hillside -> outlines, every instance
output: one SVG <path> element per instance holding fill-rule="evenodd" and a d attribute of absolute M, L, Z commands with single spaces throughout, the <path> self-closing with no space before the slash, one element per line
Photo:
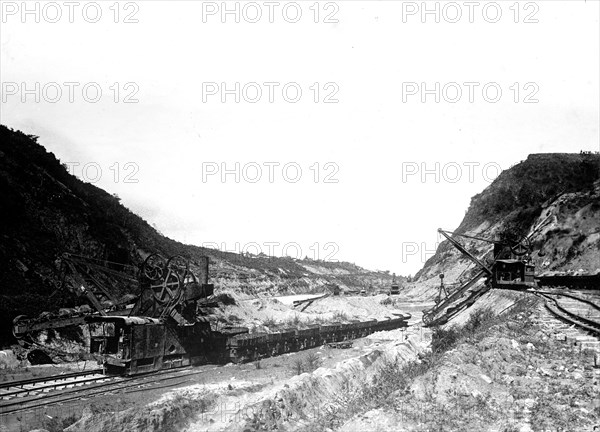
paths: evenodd
<path fill-rule="evenodd" d="M 342 262 L 330 262 L 261 256 L 247 256 L 179 243 L 160 234 L 144 220 L 122 205 L 118 198 L 91 184 L 83 182 L 71 175 L 55 156 L 38 143 L 36 137 L 0 125 L 0 197 L 2 204 L 0 216 L 0 333 L 3 341 L 8 341 L 11 319 L 20 314 L 35 316 L 42 312 L 84 303 L 84 299 L 78 298 L 62 287 L 60 269 L 55 260 L 63 253 L 68 252 L 120 263 L 138 265 L 151 253 L 157 252 L 164 256 L 183 255 L 195 263 L 202 254 L 211 257 L 210 277 L 217 289 L 232 289 L 240 293 L 255 294 L 260 292 L 279 293 L 297 293 L 323 290 L 324 284 L 335 283 L 347 289 L 360 289 L 370 286 L 389 286 L 392 276 L 383 272 L 372 272 L 350 263 Z M 123 294 L 127 293 L 127 287 L 114 287 Z"/>
<path fill-rule="evenodd" d="M 528 235 L 540 224 L 545 223 L 531 238 L 536 274 L 558 271 L 595 273 L 600 270 L 600 170 L 600 154 L 532 154 L 525 160 L 501 173 L 496 180 L 481 193 L 473 197 L 468 210 L 462 222 L 454 231 L 461 234 L 474 235 L 491 239 L 499 239 L 504 236 L 518 239 Z M 446 274 L 445 282 L 452 284 L 466 279 L 471 273 L 474 265 L 461 255 L 448 241 L 443 241 L 436 252 L 416 275 L 411 291 L 413 295 L 431 297 L 437 293 L 440 272 Z M 460 242 L 474 255 L 490 261 L 492 246 L 482 241 L 460 238 Z M 449 230 L 453 227 L 441 227 Z"/>

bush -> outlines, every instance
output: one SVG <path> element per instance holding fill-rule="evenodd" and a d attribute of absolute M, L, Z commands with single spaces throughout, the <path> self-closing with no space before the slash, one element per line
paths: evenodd
<path fill-rule="evenodd" d="M 323 361 L 317 354 L 313 353 L 309 353 L 307 357 L 306 358 L 306 363 L 305 361 L 307 371 L 311 372 L 322 366 L 323 362 Z"/>
<path fill-rule="evenodd" d="M 66 428 L 78 421 L 80 418 L 80 416 L 75 415 L 77 414 L 73 414 L 70 416 L 66 417 L 62 419 L 62 427 L 65 428 Z"/>
<path fill-rule="evenodd" d="M 295 326 L 299 326 L 301 322 L 300 316 L 296 314 L 292 320 L 292 324 Z"/>
<path fill-rule="evenodd" d="M 304 373 L 304 362 L 300 359 L 295 359 L 292 365 L 292 371 L 294 375 L 299 375 L 303 373 Z"/>
<path fill-rule="evenodd" d="M 451 349 L 464 339 L 472 337 L 479 333 L 483 329 L 488 328 L 497 322 L 497 315 L 490 309 L 478 309 L 472 312 L 467 322 L 460 328 L 452 327 L 445 329 L 439 327 L 433 329 L 431 348 L 432 346 L 432 354 L 437 355 L 443 353 Z"/>
<path fill-rule="evenodd" d="M 394 299 L 393 301 L 391 297 L 388 297 L 380 301 L 380 305 L 381 304 L 386 306 L 394 304 Z"/>
<path fill-rule="evenodd" d="M 294 360 L 291 366 L 291 370 L 294 375 L 299 375 L 305 372 L 312 372 L 322 366 L 323 362 L 321 357 L 314 353 L 309 353 L 304 360 L 298 358 Z"/>
<path fill-rule="evenodd" d="M 334 322 L 335 321 L 347 321 L 348 319 L 346 313 L 340 311 L 336 311 L 333 317 Z"/>
<path fill-rule="evenodd" d="M 470 336 L 474 335 L 477 331 L 483 327 L 488 327 L 495 323 L 496 319 L 496 315 L 491 309 L 488 308 L 484 309 L 479 309 L 475 311 L 470 315 L 469 319 L 466 323 L 463 328 L 463 332 L 467 333 Z"/>
<path fill-rule="evenodd" d="M 274 327 L 276 326 L 276 322 L 274 318 L 272 317 L 268 317 L 263 321 L 263 325 L 267 327 Z"/>
<path fill-rule="evenodd" d="M 297 314 L 292 318 L 290 318 L 285 321 L 285 323 L 284 327 L 298 327 L 301 325 L 302 321 L 299 315 Z"/>
<path fill-rule="evenodd" d="M 461 336 L 461 331 L 460 331 L 454 327 L 448 329 L 444 329 L 437 327 L 439 328 L 434 328 L 432 335 L 432 341 L 431 343 L 432 353 L 436 354 L 440 354 L 450 349 L 457 344 Z"/>

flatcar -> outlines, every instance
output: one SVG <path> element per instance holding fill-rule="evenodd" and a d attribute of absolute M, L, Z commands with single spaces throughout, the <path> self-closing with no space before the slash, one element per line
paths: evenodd
<path fill-rule="evenodd" d="M 189 326 L 173 326 L 164 321 L 152 318 L 115 316 L 95 316 L 87 318 L 92 330 L 91 351 L 104 357 L 104 373 L 116 375 L 133 375 L 171 368 L 209 363 L 222 364 L 228 362 L 241 363 L 311 348 L 329 343 L 340 342 L 366 336 L 376 331 L 389 330 L 407 326 L 407 317 L 403 316 L 390 319 L 357 321 L 348 323 L 330 323 L 319 326 L 315 325 L 302 329 L 285 329 L 272 333 L 249 333 L 248 329 L 241 327 L 224 331 L 212 331 L 208 322 L 198 322 Z"/>

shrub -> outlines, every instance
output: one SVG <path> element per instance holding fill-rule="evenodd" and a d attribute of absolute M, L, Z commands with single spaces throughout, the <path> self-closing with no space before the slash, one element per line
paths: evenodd
<path fill-rule="evenodd" d="M 387 297 L 379 302 L 381 304 L 386 306 L 395 304 L 394 303 L 394 299 L 393 301 L 391 297 Z"/>
<path fill-rule="evenodd" d="M 295 315 L 293 319 L 292 318 L 292 323 L 295 327 L 296 326 L 300 325 L 301 321 L 300 317 L 299 315 Z"/>
<path fill-rule="evenodd" d="M 313 353 L 309 353 L 307 357 L 305 362 L 306 366 L 306 370 L 311 372 L 322 366 L 323 362 L 323 361 L 317 354 Z"/>
<path fill-rule="evenodd" d="M 290 318 L 285 321 L 285 327 L 299 327 L 302 323 L 302 321 L 299 315 L 295 314 L 294 317 Z"/>
<path fill-rule="evenodd" d="M 437 354 L 443 353 L 451 348 L 456 345 L 461 335 L 460 331 L 454 327 L 451 327 L 447 329 L 439 328 L 434 328 L 432 335 L 432 341 L 431 343 L 432 353 Z"/>
<path fill-rule="evenodd" d="M 491 309 L 488 308 L 484 309 L 479 309 L 475 311 L 470 315 L 469 319 L 464 326 L 462 330 L 472 336 L 476 332 L 483 327 L 488 327 L 495 323 L 496 319 L 496 315 Z"/>
<path fill-rule="evenodd" d="M 294 375 L 299 375 L 303 373 L 304 373 L 304 362 L 300 359 L 295 359 L 292 365 L 292 368 L 291 368 Z"/>
<path fill-rule="evenodd" d="M 324 323 L 328 321 L 321 316 L 318 316 L 313 320 L 315 324 L 319 324 L 319 325 Z"/>
<path fill-rule="evenodd" d="M 75 415 L 77 414 L 73 414 L 69 416 L 62 419 L 62 427 L 65 428 L 66 428 L 78 421 L 80 418 L 80 416 Z"/>
<path fill-rule="evenodd" d="M 348 319 L 346 313 L 339 311 L 338 311 L 334 313 L 333 320 L 336 321 L 347 321 Z"/>
<path fill-rule="evenodd" d="M 268 317 L 263 321 L 263 325 L 267 327 L 274 327 L 276 326 L 276 322 L 273 317 Z"/>
<path fill-rule="evenodd" d="M 49 432 L 64 432 L 64 427 L 63 429 L 62 424 L 59 419 L 55 417 L 56 418 L 46 419 L 43 423 L 43 428 Z"/>

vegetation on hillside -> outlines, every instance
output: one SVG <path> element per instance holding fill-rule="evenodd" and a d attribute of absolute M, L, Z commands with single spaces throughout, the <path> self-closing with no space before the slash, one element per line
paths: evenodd
<path fill-rule="evenodd" d="M 471 200 L 468 212 L 457 231 L 462 232 L 479 225 L 486 219 L 494 223 L 502 219 L 505 224 L 513 224 L 520 234 L 524 236 L 534 220 L 540 215 L 544 203 L 564 193 L 575 192 L 585 192 L 592 189 L 594 182 L 600 178 L 600 155 L 596 154 L 583 153 L 579 154 L 532 154 L 524 161 L 501 173 L 495 181 L 481 193 L 474 196 Z"/>
<path fill-rule="evenodd" d="M 347 391 L 340 392 L 338 398 L 318 411 L 316 418 L 310 419 L 299 431 L 354 430 L 393 430 L 476 431 L 490 430 L 508 432 L 523 430 L 544 431 L 590 430 L 600 417 L 593 377 L 593 351 L 572 347 L 566 342 L 549 336 L 550 331 L 538 322 L 536 298 L 523 297 L 501 315 L 482 309 L 473 313 L 467 323 L 461 328 L 437 329 L 433 335 L 432 350 L 422 357 L 420 361 L 406 364 L 396 361 L 387 361 L 371 381 L 357 387 L 356 383 L 347 382 Z M 264 418 L 261 427 L 275 429 L 282 420 L 274 416 Z"/>
<path fill-rule="evenodd" d="M 361 285 L 361 276 L 383 278 L 390 277 L 384 273 L 369 272 L 353 264 L 238 254 L 183 244 L 163 236 L 143 219 L 122 205 L 119 198 L 70 174 L 53 153 L 48 152 L 38 142 L 38 137 L 0 126 L 0 198 L 3 202 L 0 217 L 0 332 L 3 341 L 9 341 L 12 318 L 21 314 L 33 317 L 44 311 L 54 311 L 61 307 L 72 307 L 86 302 L 62 288 L 62 274 L 56 259 L 65 251 L 98 259 L 138 266 L 148 254 L 156 252 L 165 256 L 182 255 L 197 263 L 202 255 L 210 256 L 212 263 L 225 263 L 211 270 L 211 277 L 225 278 L 230 277 L 243 281 L 253 278 L 282 281 L 283 288 L 302 287 L 307 284 L 306 278 L 317 277 L 302 264 L 344 271 L 345 275 L 336 276 L 336 281 L 350 285 Z"/>
<path fill-rule="evenodd" d="M 488 226 L 497 226 L 496 239 L 508 238 L 515 241 L 527 235 L 545 207 L 563 194 L 576 192 L 585 197 L 594 190 L 594 184 L 600 180 L 600 154 L 581 153 L 579 154 L 532 154 L 527 159 L 504 171 L 483 191 L 472 198 L 469 208 L 459 227 L 453 231 L 457 233 L 467 233 L 487 222 Z M 416 281 L 432 266 L 442 262 L 450 256 L 454 248 L 445 240 L 440 245 L 435 255 L 426 262 L 423 268 L 414 276 Z M 479 254 L 482 250 L 472 250 L 474 254 Z M 590 198 L 583 199 L 585 206 Z"/>

